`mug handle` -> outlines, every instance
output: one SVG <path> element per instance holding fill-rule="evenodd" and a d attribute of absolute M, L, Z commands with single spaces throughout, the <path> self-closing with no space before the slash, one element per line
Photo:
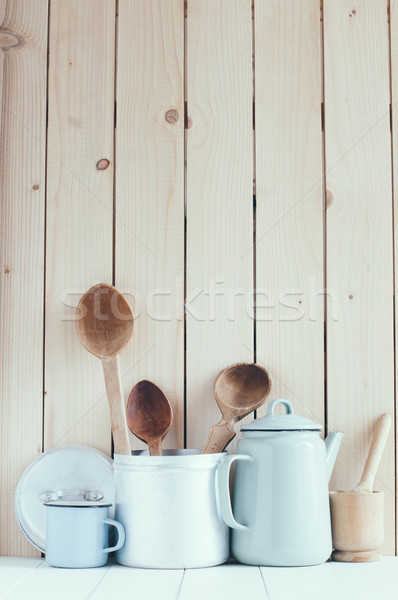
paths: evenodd
<path fill-rule="evenodd" d="M 229 487 L 229 481 L 231 465 L 235 461 L 240 460 L 252 462 L 253 458 L 249 455 L 243 454 L 228 455 L 219 465 L 217 469 L 216 485 L 217 486 L 221 517 L 228 526 L 234 529 L 247 531 L 250 527 L 239 523 L 235 520 L 232 509 Z"/>
<path fill-rule="evenodd" d="M 104 519 L 104 524 L 107 524 L 116 528 L 118 532 L 118 540 L 116 546 L 106 548 L 102 551 L 108 553 L 110 552 L 119 550 L 124 545 L 125 539 L 125 530 L 122 524 L 119 522 L 109 518 L 105 518 L 107 519 Z"/>

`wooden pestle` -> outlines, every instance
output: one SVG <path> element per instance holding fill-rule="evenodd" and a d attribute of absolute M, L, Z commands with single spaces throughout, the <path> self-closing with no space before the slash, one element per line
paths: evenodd
<path fill-rule="evenodd" d="M 391 415 L 385 412 L 379 419 L 373 436 L 371 445 L 362 474 L 360 482 L 352 491 L 352 493 L 372 493 L 374 484 L 375 476 L 378 469 L 385 446 L 391 425 Z"/>
<path fill-rule="evenodd" d="M 379 419 L 373 436 L 371 445 L 359 484 L 350 492 L 333 491 L 329 493 L 331 513 L 333 546 L 335 550 L 332 555 L 333 560 L 343 562 L 369 562 L 379 560 L 381 556 L 381 549 L 384 539 L 384 492 L 373 492 L 374 481 L 391 425 L 391 415 L 383 414 Z"/>

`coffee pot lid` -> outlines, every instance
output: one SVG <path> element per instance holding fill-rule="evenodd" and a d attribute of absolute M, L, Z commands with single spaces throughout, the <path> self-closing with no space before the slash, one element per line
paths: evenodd
<path fill-rule="evenodd" d="M 262 417 L 242 426 L 241 431 L 299 431 L 303 430 L 312 431 L 319 431 L 322 429 L 322 425 L 304 417 L 295 414 L 292 405 L 288 400 L 282 399 L 276 399 L 269 404 L 266 416 Z M 286 414 L 274 414 L 275 407 L 280 404 L 284 405 L 286 408 Z"/>

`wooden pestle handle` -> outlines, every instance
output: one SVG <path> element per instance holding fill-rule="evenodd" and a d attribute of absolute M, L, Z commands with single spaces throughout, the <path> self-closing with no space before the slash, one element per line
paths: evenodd
<path fill-rule="evenodd" d="M 218 453 L 222 452 L 230 441 L 234 438 L 236 434 L 233 428 L 233 423 L 228 422 L 224 419 L 221 419 L 221 421 L 215 425 L 211 427 L 208 439 L 206 444 L 203 450 L 202 449 L 202 454 L 214 453 Z"/>
<path fill-rule="evenodd" d="M 112 432 L 114 444 L 114 453 L 124 455 L 131 455 L 131 451 L 124 405 L 123 396 L 120 380 L 120 374 L 118 356 L 116 355 L 102 360 L 106 388 L 110 412 Z"/>
<path fill-rule="evenodd" d="M 379 419 L 373 436 L 371 445 L 359 484 L 351 491 L 355 493 L 372 493 L 373 489 L 374 481 L 388 436 L 391 424 L 391 415 L 385 412 Z"/>

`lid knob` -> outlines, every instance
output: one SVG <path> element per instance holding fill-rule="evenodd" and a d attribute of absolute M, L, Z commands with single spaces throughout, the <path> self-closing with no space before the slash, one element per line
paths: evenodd
<path fill-rule="evenodd" d="M 48 491 L 44 492 L 39 495 L 39 500 L 42 500 L 43 502 L 47 502 L 59 500 L 80 500 L 95 501 L 102 500 L 103 496 L 100 492 L 94 491 L 88 491 L 79 489 L 75 490 L 70 490 Z"/>
<path fill-rule="evenodd" d="M 292 404 L 288 400 L 282 399 L 276 399 L 269 404 L 267 411 L 267 416 L 270 415 L 274 415 L 274 411 L 275 407 L 279 404 L 283 404 L 285 406 L 286 410 L 286 414 L 294 414 L 294 412 Z"/>

